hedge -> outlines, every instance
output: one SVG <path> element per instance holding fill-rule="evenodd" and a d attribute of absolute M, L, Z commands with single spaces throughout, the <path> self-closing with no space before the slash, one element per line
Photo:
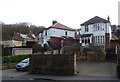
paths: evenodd
<path fill-rule="evenodd" d="M 22 54 L 24 55 L 17 55 L 7 56 L 3 56 L 2 62 L 5 63 L 10 63 L 19 62 L 26 58 L 27 58 L 31 55 L 26 55 Z"/>

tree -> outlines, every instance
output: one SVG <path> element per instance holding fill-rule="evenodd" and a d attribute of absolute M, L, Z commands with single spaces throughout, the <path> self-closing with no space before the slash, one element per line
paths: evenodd
<path fill-rule="evenodd" d="M 30 26 L 29 27 L 27 23 L 20 23 L 18 24 L 8 24 L 10 25 L 3 24 L 2 27 L 2 39 L 5 40 L 3 39 L 8 39 L 12 38 L 12 37 L 14 33 L 14 32 L 18 32 L 24 34 L 32 32 L 32 33 L 36 34 L 41 31 L 45 29 L 45 27 L 43 26 L 36 26 L 34 25 Z"/>

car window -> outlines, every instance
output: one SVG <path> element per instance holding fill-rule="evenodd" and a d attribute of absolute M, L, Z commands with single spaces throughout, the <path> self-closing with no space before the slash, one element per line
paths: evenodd
<path fill-rule="evenodd" d="M 24 63 L 28 63 L 29 62 L 29 58 L 25 59 L 22 61 L 20 62 Z"/>

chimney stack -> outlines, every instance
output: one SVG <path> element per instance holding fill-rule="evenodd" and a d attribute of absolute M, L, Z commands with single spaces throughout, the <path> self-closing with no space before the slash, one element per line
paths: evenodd
<path fill-rule="evenodd" d="M 53 25 L 58 22 L 55 20 L 55 22 L 53 19 L 52 24 Z"/>
<path fill-rule="evenodd" d="M 110 21 L 110 19 L 109 14 L 107 20 Z"/>

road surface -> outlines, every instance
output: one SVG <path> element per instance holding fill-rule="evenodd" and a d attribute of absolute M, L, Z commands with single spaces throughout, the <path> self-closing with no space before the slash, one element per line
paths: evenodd
<path fill-rule="evenodd" d="M 77 71 L 79 71 L 79 73 L 73 76 L 64 76 L 48 75 L 42 75 L 28 74 L 28 72 L 24 71 L 16 71 L 16 69 L 11 69 L 3 70 L 2 73 L 2 79 L 5 80 L 52 80 L 50 81 L 54 80 L 52 81 L 63 80 L 118 80 L 116 72 L 116 64 L 114 63 L 97 62 L 77 62 Z"/>

